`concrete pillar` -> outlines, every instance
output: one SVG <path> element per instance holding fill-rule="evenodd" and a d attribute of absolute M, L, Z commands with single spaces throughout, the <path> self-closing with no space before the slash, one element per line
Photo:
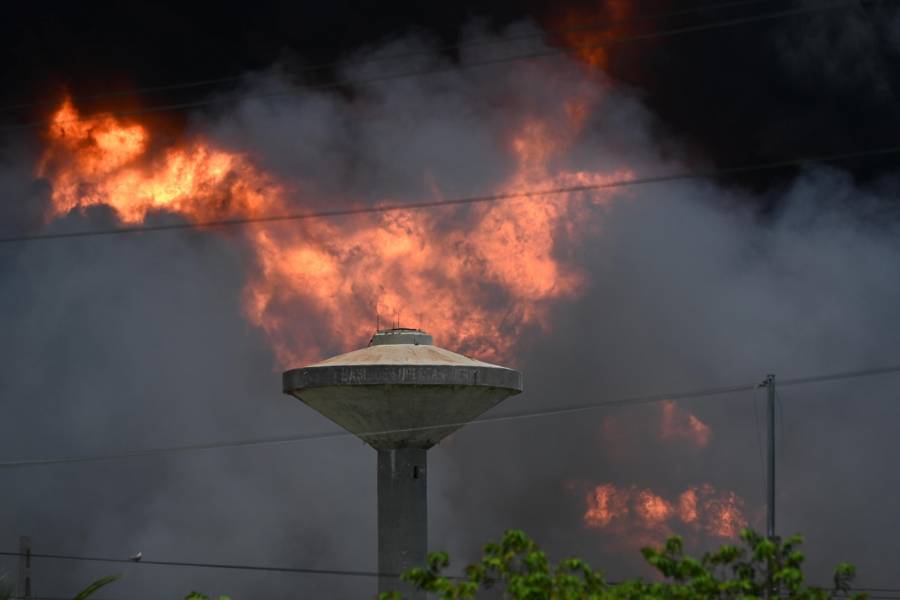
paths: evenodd
<path fill-rule="evenodd" d="M 378 450 L 378 572 L 386 575 L 379 578 L 379 592 L 395 590 L 402 592 L 407 600 L 424 600 L 426 594 L 390 575 L 400 574 L 412 567 L 424 566 L 427 558 L 427 496 L 426 492 L 427 474 L 426 450 L 418 448 L 403 448 L 399 449 Z"/>

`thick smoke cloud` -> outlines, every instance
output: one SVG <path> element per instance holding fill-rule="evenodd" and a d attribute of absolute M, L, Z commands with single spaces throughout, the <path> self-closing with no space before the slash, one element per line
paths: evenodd
<path fill-rule="evenodd" d="M 577 300 L 556 302 L 548 330 L 532 329 L 516 344 L 515 363 L 526 372 L 527 392 L 499 409 L 498 413 L 616 399 L 625 396 L 759 381 L 769 371 L 785 377 L 897 362 L 898 225 L 885 206 L 896 185 L 886 178 L 862 187 L 840 169 L 808 168 L 776 192 L 778 212 L 761 217 L 747 208 L 760 200 L 750 193 L 704 181 L 623 188 L 591 211 L 596 233 L 579 244 L 560 244 L 558 256 L 583 271 L 587 284 Z M 238 234 L 195 231 L 10 245 L 0 248 L 0 332 L 0 390 L 5 406 L 0 427 L 5 459 L 68 456 L 326 430 L 334 426 L 280 391 L 279 373 L 263 335 L 244 321 L 240 301 L 245 274 L 254 265 Z M 583 132 L 553 167 L 653 174 L 679 168 L 680 137 L 659 140 L 662 122 L 642 104 L 639 92 L 561 58 L 489 69 L 459 70 L 354 89 L 273 95 L 193 118 L 190 131 L 247 153 L 258 165 L 290 184 L 297 207 L 322 208 L 337 201 L 453 197 L 491 190 L 514 169 L 508 139 L 526 118 L 562 123 L 567 97 L 588 97 L 593 104 Z M 374 452 L 357 440 L 348 439 L 0 471 L 5 483 L 0 512 L 0 547 L 12 549 L 17 535 L 32 535 L 36 552 L 125 556 L 140 549 L 147 558 L 358 569 L 375 569 Z M 705 481 L 743 496 L 751 523 L 760 526 L 763 477 L 753 403 L 761 392 L 679 402 L 712 428 L 710 446 L 702 450 L 659 438 L 659 406 L 608 409 L 593 413 L 469 427 L 431 453 L 431 541 L 463 560 L 474 558 L 480 544 L 509 526 L 528 529 L 554 556 L 577 551 L 615 578 L 646 573 L 628 540 L 582 526 L 585 490 L 600 482 L 649 487 L 668 497 Z M 900 485 L 884 458 L 896 454 L 894 378 L 784 388 L 779 497 L 781 531 L 808 535 L 815 580 L 827 581 L 827 567 L 842 559 L 855 560 L 868 583 L 892 583 L 891 540 L 881 538 L 896 520 L 890 501 Z M 373 590 L 374 581 L 284 574 L 258 574 L 129 566 L 114 595 L 132 598 L 178 597 L 193 588 L 240 597 L 361 597 Z M 47 201 L 47 185 L 31 180 L 35 154 L 7 152 L 2 174 L 4 223 L 30 227 Z M 57 596 L 120 566 L 42 561 L 34 567 L 36 592 Z M 52 231 L 114 224 L 109 211 L 93 209 L 48 226 Z M 260 96 L 291 87 L 274 73 L 247 82 Z M 429 42 L 412 39 L 375 50 L 383 53 L 429 49 Z M 348 80 L 378 73 L 372 65 L 347 69 Z M 446 65 L 435 53 L 420 57 L 424 65 Z M 718 541 L 703 536 L 691 540 L 697 550 Z M 359 342 L 333 339 L 334 353 Z M 5 559 L 0 566 L 13 573 L 16 562 Z M 314 328 L 315 314 L 297 314 Z"/>
<path fill-rule="evenodd" d="M 894 99 L 899 85 L 896 67 L 899 34 L 898 6 L 892 2 L 829 3 L 803 0 L 792 2 L 763 2 L 752 7 L 710 8 L 702 14 L 706 22 L 766 15 L 799 9 L 810 12 L 708 31 L 700 35 L 674 35 L 649 44 L 624 45 L 614 53 L 609 72 L 639 88 L 647 104 L 661 119 L 663 136 L 675 135 L 686 141 L 692 153 L 724 166 L 842 153 L 895 145 L 893 134 L 898 125 Z M 856 177 L 870 182 L 894 171 L 894 162 L 886 159 L 845 164 Z M 737 182 L 757 190 L 772 190 L 786 184 L 793 173 L 769 172 L 736 177 Z M 653 25 L 650 29 L 695 25 L 699 17 L 695 13 Z M 771 208 L 777 197 L 748 198 Z M 650 12 L 634 5 L 636 15 Z"/>
<path fill-rule="evenodd" d="M 786 76 L 794 79 L 796 88 L 815 88 L 832 93 L 839 90 L 857 94 L 866 102 L 891 100 L 896 94 L 896 77 L 893 66 L 900 48 L 900 22 L 895 8 L 885 4 L 864 6 L 840 13 L 826 11 L 812 18 L 800 32 L 796 27 L 779 26 L 775 36 L 776 47 L 783 57 Z"/>

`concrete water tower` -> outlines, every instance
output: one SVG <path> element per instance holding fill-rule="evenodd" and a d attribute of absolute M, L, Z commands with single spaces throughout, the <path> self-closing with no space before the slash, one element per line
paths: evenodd
<path fill-rule="evenodd" d="M 378 572 L 386 575 L 379 578 L 379 591 L 403 590 L 409 598 L 424 598 L 424 594 L 404 590 L 396 576 L 411 567 L 424 565 L 427 552 L 426 451 L 445 437 L 523 388 L 521 372 L 476 360 L 434 345 L 431 336 L 420 330 L 397 328 L 376 332 L 367 347 L 336 356 L 312 365 L 283 372 L 283 389 L 358 437 L 377 450 L 378 538 Z"/>

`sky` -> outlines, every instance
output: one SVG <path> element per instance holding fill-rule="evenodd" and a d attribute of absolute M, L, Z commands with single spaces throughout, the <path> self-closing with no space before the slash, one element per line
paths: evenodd
<path fill-rule="evenodd" d="M 380 306 L 402 311 L 446 347 L 523 370 L 527 389 L 489 415 L 741 384 L 900 363 L 896 156 L 888 155 L 484 205 L 283 224 L 9 243 L 0 245 L 0 439 L 2 460 L 68 457 L 333 430 L 335 426 L 280 390 L 282 370 L 365 345 Z M 612 181 L 865 151 L 893 145 L 900 19 L 895 2 L 757 2 L 686 12 L 693 4 L 646 2 L 438 6 L 434 14 L 403 6 L 228 4 L 214 7 L 148 4 L 21 7 L 3 26 L 6 55 L 0 119 L 0 236 L 78 231 L 439 199 Z M 614 579 L 650 575 L 637 549 L 679 532 L 697 553 L 729 540 L 708 525 L 725 505 L 757 529 L 764 525 L 762 390 L 468 427 L 430 451 L 430 545 L 450 551 L 457 569 L 508 527 L 524 528 L 556 558 L 576 552 Z M 1 469 L 0 550 L 15 550 L 18 536 L 31 535 L 35 552 L 207 562 L 375 570 L 375 452 L 356 439 L 343 438 L 66 465 Z M 825 582 L 838 560 L 857 563 L 862 585 L 900 588 L 894 574 L 896 511 L 896 375 L 779 388 L 778 530 L 807 536 L 810 580 Z M 125 573 L 104 597 L 181 597 L 192 589 L 239 598 L 362 597 L 375 592 L 373 579 L 39 561 L 33 567 L 36 593 L 62 597 L 101 574 Z M 145 135 L 124 165 L 95 162 L 98 137 L 54 138 L 48 122 L 68 94 L 81 122 L 104 113 L 138 111 L 114 122 L 140 126 Z M 185 192 L 163 186 L 179 151 L 201 170 L 225 160 L 222 173 Z M 585 515 L 610 489 L 629 513 L 608 520 Z M 699 519 L 685 519 L 679 507 L 690 492 L 701 500 Z M 651 520 L 636 503 L 652 495 L 666 518 Z M 228 78 L 188 88 L 134 92 L 153 87 Z M 676 31 L 731 20 L 741 23 L 690 33 Z M 0 572 L 15 573 L 15 560 L 3 559 Z"/>

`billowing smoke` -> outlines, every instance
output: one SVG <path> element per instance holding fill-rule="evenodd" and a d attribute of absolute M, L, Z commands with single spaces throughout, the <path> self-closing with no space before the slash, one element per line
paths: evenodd
<path fill-rule="evenodd" d="M 760 217 L 760 196 L 705 180 L 646 185 L 544 202 L 575 206 L 550 222 L 553 259 L 579 282 L 571 293 L 534 299 L 541 318 L 519 320 L 503 358 L 525 371 L 527 390 L 496 412 L 559 407 L 641 394 L 761 381 L 767 372 L 786 377 L 897 362 L 900 238 L 888 201 L 897 185 L 886 175 L 861 184 L 838 167 L 808 167 L 762 200 L 779 208 Z M 5 401 L 0 429 L 6 459 L 70 456 L 327 430 L 335 426 L 280 392 L 279 363 L 270 335 L 247 318 L 246 286 L 260 260 L 248 241 L 258 231 L 290 231 L 291 223 L 220 231 L 169 232 L 4 245 L 0 250 L 1 394 Z M 294 87 L 276 71 L 247 80 L 245 100 L 193 117 L 185 134 L 247 156 L 255 168 L 283 183 L 285 208 L 326 209 L 341 201 L 362 203 L 460 197 L 500 189 L 512 181 L 538 186 L 516 154 L 516 136 L 536 122 L 547 145 L 541 164 L 550 183 L 562 173 L 653 174 L 681 170 L 680 137 L 661 135 L 665 124 L 642 103 L 640 92 L 564 56 L 476 69 L 449 69 L 426 76 L 315 92 Z M 374 452 L 349 438 L 95 463 L 4 470 L 0 546 L 14 550 L 16 535 L 32 535 L 35 551 L 124 557 L 139 550 L 154 559 L 375 570 Z M 725 539 L 682 518 L 665 520 L 665 529 L 623 520 L 621 528 L 591 527 L 584 517 L 598 484 L 655 494 L 658 513 L 693 488 L 701 499 L 708 485 L 741 498 L 743 518 L 761 526 L 763 485 L 757 392 L 676 402 L 677 414 L 660 404 L 468 427 L 431 452 L 431 543 L 464 561 L 475 557 L 480 544 L 511 526 L 527 529 L 555 556 L 579 552 L 614 579 L 646 572 L 634 547 L 670 530 L 686 534 L 693 549 L 704 549 Z M 890 541 L 880 537 L 894 517 L 889 500 L 900 486 L 883 459 L 896 453 L 892 424 L 900 412 L 891 399 L 896 380 L 889 377 L 781 389 L 779 528 L 808 536 L 815 579 L 825 582 L 829 565 L 850 558 L 871 584 L 890 582 Z M 177 597 L 193 588 L 240 597 L 360 597 L 375 590 L 372 579 L 39 561 L 33 569 L 39 594 L 61 596 L 95 576 L 123 570 L 115 595 L 142 598 Z M 2 173 L 4 227 L 10 232 L 32 227 L 52 211 L 52 184 L 33 180 L 43 147 L 5 151 Z M 288 304 L 291 329 L 325 355 L 354 347 L 365 340 L 330 330 L 317 304 Z M 45 227 L 54 231 L 117 226 L 122 216 L 101 202 L 56 218 Z M 450 67 L 425 39 L 404 39 L 372 51 L 384 55 L 419 51 L 420 68 Z M 429 225 L 440 241 L 473 224 L 464 212 Z M 496 309 L 509 291 L 484 286 L 471 309 Z M 385 66 L 371 63 L 345 68 L 346 81 L 376 78 Z M 145 215 L 149 223 L 190 217 L 155 207 Z M 462 64 L 483 58 L 489 47 L 463 55 Z M 492 205 L 490 210 L 524 210 L 514 201 Z M 328 221 L 337 235 L 357 222 Z M 429 305 L 409 307 L 427 318 Z M 504 35 L 532 30 L 521 24 Z M 688 432 L 707 431 L 701 443 Z"/>

